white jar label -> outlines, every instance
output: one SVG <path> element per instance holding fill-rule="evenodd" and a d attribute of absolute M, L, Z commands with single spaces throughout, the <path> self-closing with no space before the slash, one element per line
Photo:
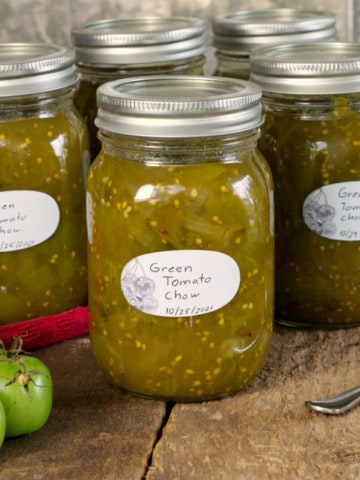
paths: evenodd
<path fill-rule="evenodd" d="M 60 219 L 60 211 L 57 202 L 49 195 L 38 191 L 26 190 L 0 191 L 0 252 L 16 251 L 32 247 L 43 242 L 52 236 L 58 227 Z"/>
<path fill-rule="evenodd" d="M 303 217 L 308 228 L 318 235 L 330 239 L 344 241 L 360 241 L 360 181 L 353 181 L 347 182 L 336 183 L 324 186 L 314 191 L 307 196 L 303 204 Z"/>
<path fill-rule="evenodd" d="M 150 253 L 142 255 L 133 259 L 126 264 L 121 274 L 121 289 L 128 303 L 140 311 L 155 315 L 169 317 L 186 317 L 202 315 L 218 309 L 229 303 L 237 293 L 240 283 L 240 270 L 233 258 L 220 252 L 201 250 L 175 250 Z"/>

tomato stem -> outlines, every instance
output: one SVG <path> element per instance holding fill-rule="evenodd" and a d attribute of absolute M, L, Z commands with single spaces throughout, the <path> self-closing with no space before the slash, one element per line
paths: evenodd
<path fill-rule="evenodd" d="M 29 396 L 31 396 L 29 390 L 29 382 L 33 383 L 36 387 L 41 387 L 35 383 L 32 377 L 35 375 L 45 375 L 44 373 L 38 370 L 27 370 L 25 365 L 21 359 L 18 362 L 20 368 L 15 372 L 13 376 L 4 386 L 6 387 L 15 383 L 19 386 L 24 389 Z"/>

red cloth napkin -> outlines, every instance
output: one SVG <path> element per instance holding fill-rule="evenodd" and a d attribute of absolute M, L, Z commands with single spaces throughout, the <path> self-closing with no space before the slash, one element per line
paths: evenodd
<path fill-rule="evenodd" d="M 15 337 L 22 337 L 24 350 L 34 349 L 49 345 L 80 336 L 87 335 L 89 331 L 88 320 L 88 307 L 78 307 L 52 316 L 40 317 L 0 326 L 0 340 L 3 341 L 6 348 L 10 347 Z"/>

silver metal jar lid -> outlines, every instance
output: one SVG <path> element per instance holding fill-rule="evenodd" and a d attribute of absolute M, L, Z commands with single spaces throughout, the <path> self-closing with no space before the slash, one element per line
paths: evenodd
<path fill-rule="evenodd" d="M 263 120 L 261 106 L 261 90 L 259 86 L 251 82 L 227 78 L 196 76 L 170 76 L 137 77 L 114 81 L 105 83 L 98 88 L 97 93 L 98 114 L 95 123 L 100 130 L 115 134 L 159 138 L 175 138 L 219 136 L 246 131 L 260 126 Z"/>
<path fill-rule="evenodd" d="M 309 41 L 327 41 L 336 39 L 336 17 L 334 13 L 326 11 L 318 11 L 287 8 L 276 8 L 272 9 L 235 11 L 216 16 L 212 21 L 213 39 L 213 44 L 218 50 L 239 51 L 248 52 L 259 46 L 278 43 L 291 43 Z"/>
<path fill-rule="evenodd" d="M 53 44 L 31 43 L 9 43 L 5 44 L 0 44 L 0 98 L 18 96 L 31 95 L 49 92 L 73 86 L 77 80 L 77 76 L 74 64 L 74 52 L 64 47 Z"/>
<path fill-rule="evenodd" d="M 205 53 L 206 48 L 205 39 L 206 24 L 203 20 L 191 17 L 173 16 L 175 17 L 138 17 L 122 19 L 103 20 L 87 24 L 79 28 L 72 30 L 71 36 L 76 56 L 76 63 L 81 64 L 111 65 L 140 64 L 175 61 L 194 57 Z"/>
<path fill-rule="evenodd" d="M 258 83 L 264 91 L 269 92 L 287 94 L 336 94 L 360 92 L 360 44 L 333 42 L 327 43 L 311 43 L 275 45 L 257 49 L 250 54 L 250 60 L 251 80 Z"/>

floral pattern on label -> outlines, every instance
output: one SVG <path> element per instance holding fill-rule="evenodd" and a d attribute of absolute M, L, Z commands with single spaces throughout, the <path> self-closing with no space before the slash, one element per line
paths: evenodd
<path fill-rule="evenodd" d="M 205 314 L 218 309 L 230 302 L 237 293 L 240 283 L 240 270 L 233 258 L 220 252 L 201 250 L 176 250 L 150 253 L 139 256 L 129 261 L 122 270 L 120 281 L 122 292 L 128 303 L 139 311 L 160 316 L 175 317 L 188 317 Z"/>
<path fill-rule="evenodd" d="M 302 211 L 304 221 L 308 228 L 318 235 L 326 238 L 343 241 L 360 241 L 360 181 L 336 183 L 324 186 L 310 193 L 306 198 L 303 204 Z"/>

